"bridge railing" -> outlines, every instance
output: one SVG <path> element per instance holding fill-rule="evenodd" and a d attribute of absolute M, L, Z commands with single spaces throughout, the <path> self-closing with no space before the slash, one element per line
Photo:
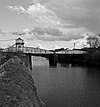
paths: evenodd
<path fill-rule="evenodd" d="M 62 51 L 56 52 L 56 54 L 86 54 L 87 52 L 86 51 L 78 50 L 66 50 Z"/>
<path fill-rule="evenodd" d="M 7 48 L 2 51 L 7 52 L 20 52 L 25 53 L 38 54 L 50 54 L 55 53 L 52 51 L 46 50 L 38 48 L 29 47 L 25 47 L 21 48 L 11 47 L 12 48 Z M 63 50 L 61 51 L 55 52 L 57 54 L 84 54 L 88 52 L 81 50 Z"/>
<path fill-rule="evenodd" d="M 36 48 L 29 47 L 25 47 L 21 48 L 11 47 L 12 48 L 7 48 L 2 51 L 5 52 L 19 52 L 28 53 L 32 53 L 39 54 L 40 52 L 40 54 L 53 53 L 53 52 L 47 50 Z"/>

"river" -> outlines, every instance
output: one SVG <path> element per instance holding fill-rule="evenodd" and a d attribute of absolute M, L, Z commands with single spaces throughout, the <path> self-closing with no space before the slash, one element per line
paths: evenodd
<path fill-rule="evenodd" d="M 58 64 L 57 67 L 49 67 L 49 62 L 46 58 L 38 57 L 33 57 L 32 60 L 33 65 L 33 69 L 32 72 L 35 84 L 38 90 L 39 95 L 42 100 L 46 103 L 46 107 L 100 107 L 100 68 L 89 67 L 75 66 L 70 65 L 72 64 L 66 65 Z"/>

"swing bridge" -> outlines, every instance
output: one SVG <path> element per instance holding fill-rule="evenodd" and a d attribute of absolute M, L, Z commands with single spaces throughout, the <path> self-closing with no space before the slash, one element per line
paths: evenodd
<path fill-rule="evenodd" d="M 47 50 L 38 48 L 30 47 L 25 47 L 24 44 L 24 40 L 20 38 L 16 39 L 16 40 L 15 44 L 8 48 L 2 49 L 3 52 L 8 53 L 18 53 L 25 54 L 30 57 L 30 61 L 31 60 L 31 56 L 39 56 L 46 57 L 47 58 L 48 56 L 49 62 L 50 63 L 53 65 L 57 65 L 57 56 L 64 55 L 69 56 L 67 55 L 71 55 L 72 56 L 81 54 L 81 55 L 86 53 L 86 51 L 80 50 L 74 50 L 76 49 L 72 50 L 65 49 L 63 50 L 58 50 L 60 51 L 56 50 Z"/>

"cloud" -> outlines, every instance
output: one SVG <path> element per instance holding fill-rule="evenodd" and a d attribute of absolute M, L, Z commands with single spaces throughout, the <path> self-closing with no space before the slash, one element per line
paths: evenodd
<path fill-rule="evenodd" d="M 18 6 L 8 6 L 9 9 L 14 12 L 15 12 L 19 13 L 17 14 L 24 13 L 25 9 L 21 6 L 20 5 Z"/>
<path fill-rule="evenodd" d="M 90 16 L 89 11 L 90 10 L 86 8 L 82 5 L 82 1 L 84 0 L 61 0 L 63 1 L 57 0 L 53 0 L 55 1 L 51 0 L 52 1 L 48 3 L 47 5 L 51 10 L 55 12 L 58 17 L 62 20 L 67 23 L 67 22 L 71 22 L 77 26 L 76 24 L 78 23 L 78 20 L 83 20 L 81 19 L 88 18 Z"/>
<path fill-rule="evenodd" d="M 47 27 L 43 28 L 45 27 L 35 27 L 33 31 L 34 32 L 38 33 L 40 35 L 46 34 L 54 36 L 59 36 L 63 35 L 61 31 L 60 30 L 56 28 Z"/>
<path fill-rule="evenodd" d="M 35 22 L 39 24 L 37 25 L 44 26 L 55 26 L 53 27 L 60 25 L 66 25 L 70 26 L 74 25 L 75 28 L 81 26 L 93 32 L 99 32 L 100 24 L 100 23 L 97 22 L 100 22 L 100 8 L 99 3 L 100 5 L 100 0 L 32 0 L 33 2 L 34 3 L 27 8 L 24 8 L 24 7 L 20 5 L 21 6 L 9 6 L 9 9 L 15 12 L 22 14 L 22 13 L 25 14 L 29 15 L 30 17 L 34 19 L 33 24 L 35 20 Z"/>
<path fill-rule="evenodd" d="M 29 16 L 29 17 L 33 19 L 33 24 L 34 28 L 30 29 L 29 31 L 15 32 L 12 33 L 13 35 L 24 36 L 29 40 L 33 40 L 38 39 L 36 40 L 51 41 L 69 41 L 73 39 L 78 39 L 83 38 L 83 34 L 89 32 L 88 27 L 86 27 L 91 25 L 89 19 L 91 19 L 91 11 L 88 7 L 88 6 L 85 7 L 86 0 L 85 2 L 82 0 L 49 0 L 33 0 L 33 4 L 29 6 L 27 7 L 29 8 L 25 8 L 20 5 L 21 6 L 9 6 L 8 8 L 12 11 L 18 14 L 25 14 Z M 83 2 L 83 6 L 82 4 Z M 98 10 L 97 12 L 99 12 Z"/>
<path fill-rule="evenodd" d="M 0 33 L 3 37 L 4 36 L 8 33 L 6 32 L 5 32 L 0 29 Z"/>
<path fill-rule="evenodd" d="M 11 38 L 12 33 L 5 31 L 4 31 L 0 29 L 0 39 L 3 39 L 4 40 L 8 38 Z"/>
<path fill-rule="evenodd" d="M 56 15 L 66 24 L 66 23 L 70 23 L 74 24 L 75 27 L 80 26 L 84 27 L 93 32 L 99 32 L 100 24 L 100 23 L 97 22 L 100 22 L 100 7 L 99 3 L 100 5 L 100 0 L 35 0 L 35 2 L 40 2 L 41 4 L 45 4 L 47 8 L 48 8 L 54 12 L 55 12 Z"/>
<path fill-rule="evenodd" d="M 12 11 L 17 13 L 18 14 L 25 14 L 29 15 L 29 17 L 33 18 L 34 21 L 38 23 L 38 25 L 42 26 L 40 25 L 45 26 L 55 26 L 62 25 L 59 19 L 54 12 L 48 9 L 44 6 L 38 3 L 31 5 L 26 9 L 24 7 L 20 6 L 8 6 L 8 8 Z"/>
<path fill-rule="evenodd" d="M 12 35 L 16 35 L 21 36 L 27 34 L 23 32 L 21 32 L 23 33 L 19 32 L 12 32 Z"/>
<path fill-rule="evenodd" d="M 85 28 L 80 28 L 82 27 L 78 28 L 74 29 L 76 28 L 71 29 L 73 28 L 69 29 L 71 28 L 68 29 L 64 28 L 57 28 L 59 29 L 55 28 L 48 27 L 47 29 L 47 27 L 45 28 L 41 27 L 43 28 L 39 27 L 34 27 L 34 29 L 25 29 L 21 31 L 16 32 L 12 32 L 12 35 L 16 35 L 26 38 L 27 40 L 31 40 L 31 41 L 35 40 L 50 41 L 69 41 L 73 39 L 77 39 L 85 37 L 83 35 L 83 34 L 88 32 L 87 31 Z"/>
<path fill-rule="evenodd" d="M 71 29 L 73 28 L 70 29 L 62 28 L 57 29 L 53 28 L 55 29 L 51 28 L 50 30 L 50 28 L 43 30 L 39 29 L 38 31 L 36 30 L 34 31 L 38 34 L 37 35 L 36 37 L 41 40 L 48 41 L 69 41 L 73 39 L 76 39 L 83 38 L 83 34 L 88 32 L 87 31 L 85 28 L 80 28 L 82 27 L 78 28 L 74 29 L 76 28 Z"/>
<path fill-rule="evenodd" d="M 39 43 L 37 43 L 37 48 L 44 49 L 46 49 Z"/>
<path fill-rule="evenodd" d="M 51 45 L 50 44 L 49 49 L 54 49 L 52 50 L 57 49 L 58 49 L 60 48 L 56 45 Z"/>

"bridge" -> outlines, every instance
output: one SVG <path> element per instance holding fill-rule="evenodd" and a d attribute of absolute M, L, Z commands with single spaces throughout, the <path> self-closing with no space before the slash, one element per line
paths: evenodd
<path fill-rule="evenodd" d="M 60 51 L 56 50 L 58 51 L 54 50 L 47 50 L 38 48 L 30 47 L 25 47 L 24 44 L 25 44 L 23 39 L 19 38 L 17 40 L 16 38 L 15 44 L 8 48 L 3 49 L 2 51 L 6 53 L 9 53 L 7 52 L 12 53 L 20 53 L 25 54 L 29 56 L 30 62 L 31 64 L 31 56 L 38 56 L 47 57 L 49 59 L 49 63 L 52 65 L 56 66 L 57 64 L 57 56 L 60 55 L 68 55 L 71 54 L 69 55 L 81 54 L 85 54 L 86 52 L 87 51 L 77 50 L 73 49 L 75 50 L 67 50 L 69 49 L 63 50 L 58 50 Z"/>
<path fill-rule="evenodd" d="M 2 50 L 4 51 L 2 52 L 20 52 L 25 53 L 29 54 L 27 53 L 34 54 L 51 54 L 55 52 L 52 51 L 43 49 L 31 47 L 27 47 L 19 48 L 14 47 L 10 47 Z"/>

